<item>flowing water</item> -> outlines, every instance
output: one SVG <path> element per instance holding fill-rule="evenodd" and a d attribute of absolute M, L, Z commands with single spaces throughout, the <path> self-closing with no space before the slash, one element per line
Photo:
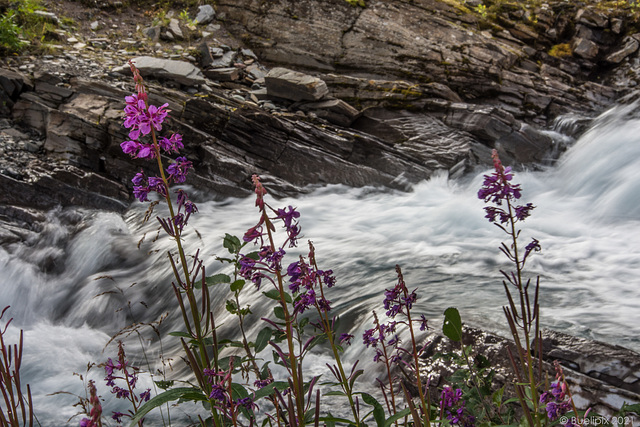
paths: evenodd
<path fill-rule="evenodd" d="M 87 364 L 116 357 L 117 347 L 105 344 L 124 327 L 135 322 L 151 322 L 167 314 L 160 328 L 163 332 L 179 330 L 181 323 L 171 286 L 171 273 L 165 257 L 172 241 L 157 233 L 156 223 L 141 223 L 146 206 L 135 204 L 124 216 L 96 211 L 61 209 L 50 212 L 46 226 L 37 239 L 0 248 L 0 266 L 3 284 L 0 291 L 0 306 L 12 305 L 7 315 L 14 318 L 5 338 L 14 343 L 20 328 L 25 331 L 23 379 L 31 384 L 37 412 L 43 425 L 63 425 L 77 411 L 73 394 L 51 394 L 60 391 L 84 395 L 82 381 L 73 372 L 86 376 Z M 396 284 L 395 265 L 401 265 L 409 288 L 417 288 L 419 297 L 415 312 L 427 315 L 433 327 L 440 327 L 442 313 L 448 306 L 458 306 L 464 321 L 505 334 L 506 328 L 501 307 L 506 303 L 499 270 L 511 268 L 497 247 L 507 236 L 484 219 L 483 205 L 476 195 L 482 183 L 482 174 L 454 182 L 441 175 L 419 184 L 410 193 L 328 186 L 296 199 L 273 201 L 274 207 L 297 205 L 305 239 L 314 240 L 319 267 L 334 270 L 338 283 L 329 295 L 336 313 L 341 313 L 343 328 L 357 337 L 345 356 L 352 363 L 358 358 L 366 368 L 372 369 L 372 354 L 359 343 L 362 332 L 371 326 L 371 310 L 382 312 L 383 290 Z M 640 351 L 640 119 L 633 116 L 635 106 L 615 108 L 593 122 L 592 126 L 555 165 L 542 172 L 518 172 L 514 180 L 522 184 L 524 202 L 533 202 L 537 207 L 523 225 L 522 238 L 539 238 L 543 251 L 531 257 L 526 269 L 531 276 L 541 275 L 542 326 L 588 338 L 598 339 Z M 226 271 L 214 257 L 226 255 L 221 243 L 225 232 L 239 236 L 259 218 L 252 199 L 199 202 L 200 211 L 190 222 L 198 232 L 187 232 L 185 245 L 192 253 L 199 247 L 209 274 Z M 164 366 L 157 361 L 171 359 L 175 375 L 181 376 L 180 354 L 174 338 L 164 336 L 161 346 L 150 327 L 140 326 L 140 339 L 134 331 L 124 342 L 135 364 L 145 367 L 144 354 L 154 369 L 171 370 L 168 361 Z M 227 295 L 219 291 L 213 295 L 221 335 L 236 333 L 234 320 L 223 312 Z M 100 368 L 93 368 L 87 377 L 96 379 L 100 393 L 106 398 L 105 412 L 127 409 L 111 399 Z M 270 306 L 258 293 L 246 298 L 256 316 L 267 314 Z M 308 367 L 313 371 L 324 366 L 326 355 L 316 354 Z M 264 326 L 256 320 L 249 332 L 255 332 Z M 142 377 L 141 387 L 150 387 L 150 377 Z"/>

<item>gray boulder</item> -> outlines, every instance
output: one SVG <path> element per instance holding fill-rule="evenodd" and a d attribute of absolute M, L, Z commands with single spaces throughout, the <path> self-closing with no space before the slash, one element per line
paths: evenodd
<path fill-rule="evenodd" d="M 150 77 L 162 80 L 172 81 L 185 86 L 195 86 L 205 83 L 205 78 L 201 71 L 195 66 L 189 62 L 157 58 L 146 56 L 133 58 L 132 61 L 139 70 L 143 77 Z M 115 72 L 126 75 L 131 75 L 130 67 L 126 65 L 114 69 Z"/>
<path fill-rule="evenodd" d="M 204 25 L 208 24 L 214 20 L 216 16 L 215 11 L 211 5 L 203 5 L 199 6 L 199 10 L 195 20 L 199 25 Z"/>
<path fill-rule="evenodd" d="M 272 69 L 265 77 L 265 84 L 267 89 L 267 93 L 271 96 L 294 101 L 300 101 L 304 100 L 311 101 L 316 101 L 321 99 L 328 94 L 328 89 L 326 83 L 321 79 L 302 73 L 283 68 L 278 67 Z"/>
<path fill-rule="evenodd" d="M 625 58 L 637 52 L 639 47 L 640 47 L 640 43 L 636 37 L 640 36 L 640 35 L 636 34 L 637 35 L 626 37 L 624 41 L 622 48 L 612 53 L 606 57 L 606 62 L 613 64 L 618 64 L 622 62 Z"/>

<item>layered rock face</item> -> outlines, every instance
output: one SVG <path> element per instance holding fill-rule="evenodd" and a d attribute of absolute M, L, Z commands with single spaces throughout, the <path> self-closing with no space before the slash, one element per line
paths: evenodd
<path fill-rule="evenodd" d="M 251 0 L 220 0 L 218 13 L 224 16 L 233 32 L 242 36 L 264 60 L 327 74 L 337 73 L 366 78 L 393 80 L 390 76 L 420 85 L 436 83 L 446 86 L 466 101 L 500 106 L 520 119 L 529 119 L 541 124 L 568 110 L 600 110 L 617 98 L 616 90 L 601 81 L 611 64 L 618 64 L 638 50 L 635 37 L 624 37 L 625 21 L 593 8 L 580 8 L 578 4 L 564 2 L 546 3 L 534 9 L 507 6 L 491 22 L 471 12 L 463 2 L 431 0 L 369 0 L 366 8 L 353 7 L 342 0 L 278 0 L 266 2 Z M 563 58 L 548 55 L 552 46 L 565 43 L 573 45 L 573 54 Z M 360 98 L 355 94 L 349 100 L 356 104 Z M 341 86 L 330 88 L 341 94 Z"/>
<path fill-rule="evenodd" d="M 196 42 L 198 59 L 185 55 L 170 59 L 141 55 L 133 58 L 149 84 L 154 104 L 169 103 L 172 113 L 171 130 L 182 133 L 188 142 L 187 155 L 195 164 L 197 173 L 190 183 L 219 197 L 248 194 L 252 173 L 263 175 L 276 195 L 293 194 L 310 185 L 339 183 L 354 186 L 373 185 L 405 190 L 441 169 L 456 177 L 480 164 L 488 164 L 490 150 L 497 147 L 505 164 L 534 166 L 550 160 L 558 145 L 541 129 L 560 113 L 601 111 L 627 90 L 620 84 L 622 75 L 632 80 L 640 37 L 625 34 L 628 22 L 592 7 L 580 7 L 564 2 L 545 4 L 533 9 L 507 7 L 489 21 L 466 8 L 465 3 L 430 0 L 370 0 L 365 8 L 354 7 L 342 0 L 276 0 L 264 3 L 253 0 L 221 0 L 214 11 L 200 16 L 207 30 L 225 27 L 240 40 L 226 45 L 206 35 Z M 2 202 L 46 209 L 61 203 L 124 210 L 129 200 L 130 176 L 147 165 L 124 156 L 118 144 L 128 137 L 120 122 L 124 96 L 134 90 L 124 59 L 121 67 L 91 73 L 102 78 L 86 78 L 84 71 L 62 71 L 43 68 L 28 76 L 5 68 L 0 76 L 4 108 L 1 113 L 32 137 L 23 143 L 9 135 L 3 150 L 20 161 L 0 161 L 0 177 L 8 189 L 0 197 Z M 189 32 L 173 19 L 166 28 L 149 28 L 140 33 L 152 38 Z M 572 54 L 563 58 L 547 55 L 562 45 Z M 145 52 L 142 42 L 128 43 Z M 89 41 L 94 50 L 105 47 Z"/>

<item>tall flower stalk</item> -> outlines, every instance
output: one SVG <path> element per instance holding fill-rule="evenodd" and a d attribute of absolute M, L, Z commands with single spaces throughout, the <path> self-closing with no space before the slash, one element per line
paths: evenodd
<path fill-rule="evenodd" d="M 196 295 L 195 280 L 205 280 L 204 266 L 196 253 L 192 264 L 188 262 L 182 242 L 182 232 L 191 215 L 197 212 L 197 207 L 180 188 L 174 192 L 176 205 L 173 200 L 169 185 L 184 183 L 192 164 L 186 157 L 178 157 L 165 168 L 162 156 L 177 153 L 184 148 L 181 134 L 171 134 L 168 138 L 157 135 L 170 111 L 166 103 L 159 107 L 148 104 L 148 97 L 144 83 L 139 71 L 131 61 L 129 61 L 137 92 L 126 98 L 125 116 L 123 126 L 129 129 L 129 139 L 120 144 L 123 152 L 135 158 L 151 160 L 156 159 L 159 175 L 147 177 L 142 170 L 132 178 L 134 196 L 141 202 L 149 201 L 148 194 L 154 192 L 164 199 L 169 211 L 169 218 L 157 218 L 162 228 L 175 242 L 177 254 L 167 253 L 175 278 L 173 285 L 174 292 L 178 301 L 189 338 L 195 342 L 195 346 L 189 345 L 183 338 L 182 343 L 187 355 L 187 359 L 201 389 L 208 397 L 214 424 L 220 426 L 222 422 L 215 408 L 215 403 L 212 397 L 212 386 L 203 373 L 205 369 L 217 371 L 217 356 L 214 349 L 214 367 L 210 359 L 206 341 L 209 334 L 215 334 L 215 327 L 210 308 L 210 301 L 207 286 L 202 285 L 201 310 Z M 150 143 L 142 141 L 142 138 L 150 139 Z"/>
<path fill-rule="evenodd" d="M 400 266 L 396 264 L 397 283 L 393 288 L 385 290 L 385 297 L 383 303 L 387 315 L 391 320 L 387 323 L 380 323 L 377 314 L 373 312 L 375 327 L 365 331 L 363 335 L 363 341 L 365 345 L 376 349 L 375 362 L 383 362 L 386 367 L 389 384 L 391 403 L 387 402 L 391 414 L 397 414 L 395 406 L 394 379 L 391 373 L 393 363 L 401 369 L 408 368 L 415 376 L 415 383 L 418 393 L 420 414 L 413 403 L 413 399 L 402 382 L 400 382 L 413 418 L 416 425 L 429 426 L 431 421 L 431 408 L 428 390 L 428 381 L 424 380 L 420 371 L 419 360 L 426 346 L 418 347 L 414 323 L 418 323 L 421 331 L 427 330 L 428 322 L 424 315 L 417 319 L 413 318 L 411 311 L 413 305 L 417 300 L 416 290 L 408 291 Z M 397 332 L 397 325 L 406 325 L 409 331 L 410 346 L 406 349 L 400 345 L 402 341 Z M 386 399 L 385 386 L 380 386 Z M 410 358 L 409 363 L 404 359 Z"/>
<path fill-rule="evenodd" d="M 522 251 L 518 241 L 520 231 L 517 225 L 528 217 L 534 208 L 533 204 L 518 205 L 517 201 L 521 198 L 521 185 L 512 183 L 513 175 L 510 167 L 504 167 L 496 150 L 492 150 L 492 158 L 495 172 L 485 176 L 482 188 L 478 191 L 478 197 L 491 205 L 484 208 L 486 213 L 486 218 L 497 226 L 509 236 L 509 244 L 502 243 L 500 249 L 514 266 L 515 270 L 510 272 L 500 271 L 506 279 L 502 281 L 510 304 L 503 309 L 517 348 L 517 362 L 510 352 L 510 356 L 516 376 L 516 393 L 529 424 L 539 426 L 541 422 L 540 404 L 538 396 L 538 382 L 542 374 L 541 339 L 539 324 L 539 277 L 537 278 L 531 295 L 531 279 L 523 279 L 523 269 L 528 258 L 532 253 L 541 249 L 538 240 L 532 239 Z M 516 299 L 514 299 L 512 290 L 516 291 Z M 528 393 L 523 384 L 527 384 Z M 537 370 L 535 360 L 537 356 Z"/>

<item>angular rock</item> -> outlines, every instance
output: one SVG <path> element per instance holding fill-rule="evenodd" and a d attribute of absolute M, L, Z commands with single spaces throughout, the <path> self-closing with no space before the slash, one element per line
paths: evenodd
<path fill-rule="evenodd" d="M 623 20 L 616 18 L 612 18 L 611 21 L 611 31 L 615 34 L 617 35 L 622 33 L 624 22 Z"/>
<path fill-rule="evenodd" d="M 216 16 L 215 11 L 212 6 L 207 4 L 208 5 L 203 5 L 199 6 L 197 16 L 196 14 L 195 20 L 198 25 L 206 25 L 213 21 Z"/>
<path fill-rule="evenodd" d="M 328 89 L 324 81 L 315 77 L 302 73 L 283 68 L 278 67 L 272 69 L 265 77 L 265 84 L 267 89 L 267 93 L 271 96 L 296 101 L 300 101 L 305 100 L 316 101 L 321 99 L 328 94 Z"/>
<path fill-rule="evenodd" d="M 197 48 L 199 55 L 200 64 L 203 69 L 209 67 L 214 61 L 213 57 L 211 53 L 211 50 L 207 42 L 203 42 L 198 45 Z"/>
<path fill-rule="evenodd" d="M 621 49 L 608 55 L 605 59 L 608 63 L 613 64 L 618 64 L 622 62 L 625 58 L 637 52 L 640 46 L 640 42 L 638 40 L 635 36 L 640 36 L 639 34 L 633 36 L 625 37 L 624 44 Z"/>
<path fill-rule="evenodd" d="M 314 112 L 318 118 L 319 117 L 339 126 L 348 127 L 356 120 L 360 113 L 359 111 L 350 105 L 343 101 L 338 99 L 333 99 L 311 103 L 305 103 L 298 106 L 299 109 L 306 112 Z"/>
<path fill-rule="evenodd" d="M 231 51 L 224 52 L 221 56 L 217 56 L 217 52 L 212 52 L 214 59 L 210 65 L 210 67 L 215 68 L 227 68 L 233 66 L 237 56 L 237 52 L 229 50 Z"/>
<path fill-rule="evenodd" d="M 203 72 L 206 77 L 212 80 L 221 82 L 234 81 L 238 80 L 240 76 L 240 69 L 233 67 L 226 68 L 216 68 L 208 69 Z"/>
<path fill-rule="evenodd" d="M 557 359 L 565 366 L 593 378 L 598 379 L 619 388 L 640 394 L 640 357 L 637 353 L 622 347 L 575 337 L 556 331 L 545 331 L 543 338 L 543 352 L 551 359 Z"/>
<path fill-rule="evenodd" d="M 159 41 L 162 31 L 162 27 L 158 26 L 154 26 L 143 29 L 143 34 L 149 38 L 154 43 Z"/>
<path fill-rule="evenodd" d="M 131 59 L 139 70 L 143 77 L 152 77 L 161 80 L 167 80 L 175 82 L 185 86 L 195 86 L 205 83 L 205 77 L 199 69 L 189 62 L 157 58 L 146 56 L 142 56 Z M 113 71 L 125 75 L 132 75 L 129 65 L 115 68 Z"/>
<path fill-rule="evenodd" d="M 10 115 L 14 104 L 25 86 L 32 88 L 28 79 L 20 73 L 6 69 L 0 69 L 0 116 L 6 117 Z"/>
<path fill-rule="evenodd" d="M 575 38 L 572 44 L 572 50 L 575 55 L 588 60 L 593 60 L 598 55 L 599 51 L 598 45 L 589 40 L 582 38 Z"/>
<path fill-rule="evenodd" d="M 267 72 L 262 69 L 259 65 L 255 64 L 250 64 L 246 69 L 246 71 L 250 78 L 255 81 L 255 80 L 264 79 L 264 78 L 267 74 Z"/>
<path fill-rule="evenodd" d="M 583 8 L 577 12 L 575 20 L 579 23 L 587 25 L 594 28 L 603 29 L 607 28 L 609 20 L 608 17 L 602 14 L 591 8 Z"/>
<path fill-rule="evenodd" d="M 258 58 L 254 52 L 250 49 L 241 49 L 241 54 L 245 57 L 250 58 L 256 60 L 258 60 Z"/>
<path fill-rule="evenodd" d="M 543 361 L 542 365 L 543 375 L 547 375 L 550 381 L 555 376 L 554 361 L 559 361 L 575 403 L 580 411 L 591 407 L 592 412 L 609 417 L 617 413 L 625 401 L 630 405 L 640 403 L 640 395 L 624 383 L 628 379 L 635 385 L 640 361 L 640 354 L 601 342 L 579 339 L 555 331 L 543 330 Z M 491 368 L 495 373 L 491 386 L 494 391 L 506 384 L 513 384 L 516 380 L 509 357 L 517 351 L 511 339 L 507 339 L 495 334 L 464 325 L 462 332 L 462 344 L 473 348 L 474 355 L 482 355 L 491 362 Z M 434 362 L 433 355 L 450 353 L 459 349 L 459 345 L 437 333 L 430 333 L 425 340 L 429 343 L 422 360 L 424 373 L 430 378 L 430 386 L 435 393 L 459 367 L 454 365 Z M 627 415 L 630 424 L 635 425 L 640 418 L 632 412 Z M 513 387 L 507 387 L 504 399 L 514 396 Z M 588 363 L 593 356 L 595 363 Z"/>
<path fill-rule="evenodd" d="M 180 27 L 178 19 L 172 18 L 169 23 L 168 27 L 168 31 L 170 31 L 177 40 L 182 40 L 184 39 L 184 35 Z"/>

